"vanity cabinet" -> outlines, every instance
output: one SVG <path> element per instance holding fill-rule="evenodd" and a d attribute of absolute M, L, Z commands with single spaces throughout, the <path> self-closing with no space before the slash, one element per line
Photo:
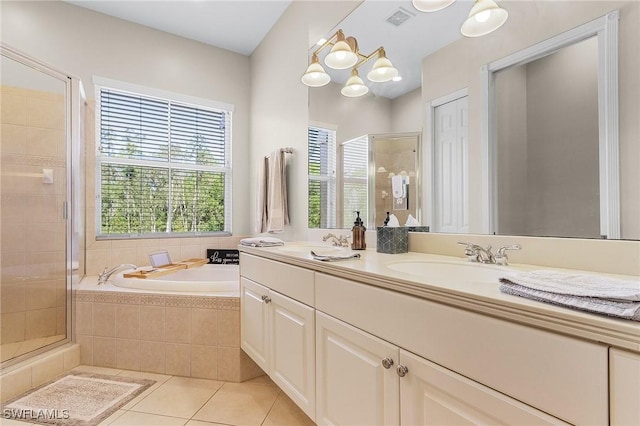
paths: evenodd
<path fill-rule="evenodd" d="M 610 389 L 611 425 L 640 425 L 640 353 L 632 352 L 611 348 L 609 360 L 610 362 Z"/>
<path fill-rule="evenodd" d="M 241 269 L 240 289 L 241 293 L 241 347 L 310 418 L 315 419 L 315 327 L 314 308 L 274 290 L 272 286 L 286 289 L 290 286 L 298 286 L 297 290 L 313 285 L 313 275 L 299 274 L 293 274 L 294 279 L 302 276 L 303 280 L 299 282 L 291 281 L 291 274 L 287 275 L 293 267 L 253 257 L 252 261 L 261 267 L 254 272 L 245 273 L 255 279 L 259 275 L 264 277 L 265 271 L 269 270 L 271 274 L 259 282 L 247 278 Z M 270 286 L 263 285 L 265 280 Z M 281 265 L 283 270 L 277 271 Z"/>
<path fill-rule="evenodd" d="M 316 311 L 317 371 L 317 425 L 387 425 L 506 424 L 567 425 L 560 420 L 495 391 L 334 318 Z"/>

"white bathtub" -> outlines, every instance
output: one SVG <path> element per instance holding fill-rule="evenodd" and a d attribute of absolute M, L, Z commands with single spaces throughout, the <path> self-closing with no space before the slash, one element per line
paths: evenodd
<path fill-rule="evenodd" d="M 134 278 L 124 278 L 123 274 L 127 272 L 119 273 L 109 281 L 118 287 L 154 291 L 179 292 L 227 292 L 239 290 L 239 267 L 236 265 L 207 265 L 199 267 L 180 270 L 174 273 L 155 278 L 148 278 L 144 279 Z"/>

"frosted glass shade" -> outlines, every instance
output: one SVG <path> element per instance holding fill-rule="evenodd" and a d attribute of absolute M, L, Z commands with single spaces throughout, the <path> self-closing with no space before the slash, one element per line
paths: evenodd
<path fill-rule="evenodd" d="M 367 86 L 365 86 L 363 81 L 358 75 L 357 71 L 353 69 L 352 75 L 342 89 L 341 94 L 347 97 L 357 97 L 365 95 L 369 90 Z"/>
<path fill-rule="evenodd" d="M 326 73 L 324 69 L 316 60 L 310 64 L 300 80 L 305 84 L 310 87 L 320 87 L 325 85 L 330 82 L 330 76 Z"/>
<path fill-rule="evenodd" d="M 398 75 L 398 71 L 386 57 L 382 56 L 376 60 L 371 70 L 367 75 L 367 77 L 370 81 L 377 82 L 385 82 L 391 80 Z"/>
<path fill-rule="evenodd" d="M 335 45 L 331 49 L 330 53 L 326 55 L 324 61 L 326 65 L 333 69 L 346 69 L 351 67 L 357 63 L 358 59 L 357 54 L 353 52 L 349 45 L 344 41 L 337 41 Z"/>
<path fill-rule="evenodd" d="M 418 10 L 424 12 L 434 12 L 445 8 L 452 4 L 456 0 L 412 0 L 413 6 Z"/>
<path fill-rule="evenodd" d="M 479 37 L 491 33 L 503 25 L 506 21 L 508 17 L 508 12 L 500 7 L 492 0 L 477 0 L 472 8 L 467 19 L 463 24 L 461 28 L 461 33 L 467 37 Z"/>

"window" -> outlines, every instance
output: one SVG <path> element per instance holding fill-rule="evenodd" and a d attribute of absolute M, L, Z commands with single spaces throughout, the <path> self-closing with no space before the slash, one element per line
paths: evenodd
<path fill-rule="evenodd" d="M 232 106 L 212 107 L 208 101 L 184 97 L 188 102 L 165 96 L 150 95 L 151 89 L 129 86 L 139 90 L 134 91 L 100 85 L 96 82 L 98 104 L 97 127 L 99 142 L 97 146 L 97 236 L 105 238 L 132 238 L 174 235 L 198 235 L 212 233 L 231 232 L 231 163 L 230 155 Z"/>
<path fill-rule="evenodd" d="M 336 131 L 331 129 L 311 125 L 308 129 L 308 195 L 309 205 L 308 228 L 331 228 L 336 227 L 336 182 L 335 178 L 336 162 Z"/>
<path fill-rule="evenodd" d="M 342 154 L 343 186 L 342 190 L 343 204 L 342 215 L 344 227 L 348 227 L 353 223 L 355 216 L 354 211 L 360 211 L 360 216 L 367 227 L 368 223 L 368 179 L 369 157 L 368 138 L 366 135 L 346 142 L 342 145 Z"/>

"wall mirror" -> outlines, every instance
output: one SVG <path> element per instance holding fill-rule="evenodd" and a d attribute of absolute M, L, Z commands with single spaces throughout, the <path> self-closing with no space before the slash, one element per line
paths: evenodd
<path fill-rule="evenodd" d="M 356 36 L 361 51 L 368 52 L 382 46 L 404 80 L 418 73 L 417 84 L 392 97 L 387 92 L 390 83 L 371 83 L 365 80 L 371 92 L 360 98 L 346 98 L 339 93 L 348 76 L 331 75 L 331 83 L 322 88 L 309 88 L 309 119 L 313 121 L 337 125 L 338 143 L 364 135 L 415 132 L 421 133 L 420 175 L 421 223 L 430 226 L 432 232 L 494 233 L 519 235 L 600 238 L 640 239 L 640 194 L 637 183 L 640 179 L 640 147 L 636 139 L 640 131 L 638 101 L 640 97 L 639 43 L 635 24 L 640 18 L 640 4 L 633 1 L 500 1 L 499 5 L 509 12 L 509 19 L 500 29 L 484 37 L 466 38 L 461 36 L 459 30 L 472 5 L 472 1 L 458 0 L 444 10 L 431 13 L 418 12 L 409 1 L 365 1 L 333 29 L 343 28 L 345 34 Z M 590 218 L 597 217 L 596 231 L 592 221 L 588 228 L 561 232 L 541 226 L 521 227 L 499 221 L 501 216 L 506 221 L 508 216 L 503 212 L 515 210 L 517 197 L 508 203 L 508 197 L 522 193 L 512 185 L 503 188 L 498 182 L 512 182 L 506 178 L 500 178 L 496 162 L 510 158 L 516 148 L 497 148 L 498 156 L 490 161 L 488 114 L 488 88 L 483 76 L 489 65 L 585 24 L 606 16 L 615 10 L 619 11 L 619 146 L 619 201 L 620 233 L 602 232 L 601 194 L 600 177 L 606 156 L 598 146 L 598 160 L 590 159 L 590 165 L 567 165 L 551 151 L 551 157 L 540 161 L 550 167 L 566 169 L 590 168 L 591 185 L 580 185 L 583 199 L 591 200 Z M 435 227 L 439 210 L 447 209 L 450 201 L 437 203 L 437 153 L 434 138 L 437 128 L 435 111 L 439 101 L 454 102 L 458 93 L 464 93 L 464 125 L 468 133 L 462 158 L 467 162 L 454 173 L 452 167 L 444 167 L 452 182 L 458 182 L 463 212 L 455 215 L 469 219 L 456 228 Z M 568 209 L 551 220 L 563 230 L 576 210 L 583 209 L 572 197 L 575 191 L 562 197 Z M 386 24 L 386 19 L 396 13 L 410 15 L 403 24 L 397 27 Z M 611 118 L 602 119 L 598 116 L 597 133 L 614 128 Z M 576 152 L 578 148 L 565 145 L 563 136 L 552 145 L 559 151 Z M 405 64 L 393 43 L 403 46 L 412 54 L 411 61 Z M 550 202 L 543 197 L 545 184 L 537 188 L 539 198 L 531 203 L 544 206 Z M 370 161 L 368 174 L 375 175 L 378 165 Z M 594 41 L 600 53 L 604 42 L 598 37 Z M 541 178 L 532 175 L 531 184 L 538 184 Z M 515 95 L 506 94 L 507 101 L 515 102 Z M 373 199 L 368 199 L 369 208 L 374 210 Z M 595 174 L 599 180 L 595 187 L 593 181 Z M 374 40 L 371 32 L 382 36 Z M 537 136 L 548 141 L 549 136 Z M 611 167 L 607 173 L 617 173 Z M 598 115 L 602 106 L 598 101 Z M 368 72 L 360 69 L 363 76 Z M 546 123 L 537 127 L 548 127 Z"/>

